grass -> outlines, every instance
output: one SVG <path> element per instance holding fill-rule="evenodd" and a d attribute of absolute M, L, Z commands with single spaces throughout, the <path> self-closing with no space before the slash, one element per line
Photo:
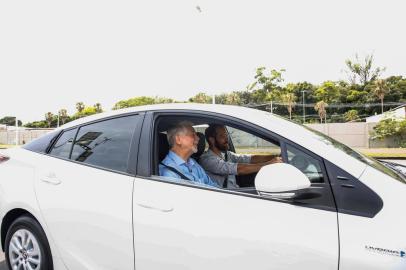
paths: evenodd
<path fill-rule="evenodd" d="M 369 149 L 363 148 L 359 149 L 356 149 L 360 152 L 366 155 L 367 156 L 375 158 L 395 158 L 406 159 L 406 148 L 371 148 Z"/>
<path fill-rule="evenodd" d="M 13 147 L 15 146 L 13 145 L 8 145 L 0 144 L 0 149 L 8 148 Z"/>

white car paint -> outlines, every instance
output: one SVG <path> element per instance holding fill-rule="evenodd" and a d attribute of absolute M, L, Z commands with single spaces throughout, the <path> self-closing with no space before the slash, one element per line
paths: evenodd
<path fill-rule="evenodd" d="M 340 150 L 322 137 L 300 126 L 265 112 L 236 106 L 189 104 L 165 104 L 138 107 L 95 115 L 68 123 L 62 129 L 110 116 L 131 112 L 167 109 L 174 110 L 193 110 L 197 112 L 210 112 L 227 115 L 253 123 L 296 143 L 334 164 L 360 180 L 379 195 L 384 203 L 383 209 L 375 216 L 371 218 L 297 206 L 291 204 L 192 187 L 114 173 L 35 153 L 19 148 L 3 151 L 12 159 L 0 164 L 0 220 L 12 209 L 20 208 L 30 212 L 41 224 L 49 241 L 54 261 L 54 269 L 134 269 L 134 263 L 137 270 L 150 269 L 250 269 L 406 269 L 406 258 L 392 252 L 406 252 L 405 218 L 402 213 L 406 200 L 406 184 L 399 182 Z M 55 177 L 61 182 L 43 181 L 46 176 Z"/>
<path fill-rule="evenodd" d="M 201 189 L 192 188 L 164 182 L 136 179 L 134 191 L 134 218 L 136 270 L 166 269 L 170 270 L 187 269 L 203 270 L 208 269 L 285 269 L 337 269 L 338 253 L 337 214 L 332 212 L 300 207 L 288 204 Z"/>

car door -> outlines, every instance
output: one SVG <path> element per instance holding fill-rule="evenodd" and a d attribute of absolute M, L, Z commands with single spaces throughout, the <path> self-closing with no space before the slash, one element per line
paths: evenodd
<path fill-rule="evenodd" d="M 136 177 L 134 187 L 134 241 L 136 270 L 163 269 L 282 269 L 337 269 L 339 253 L 337 222 L 337 215 L 331 193 L 327 199 L 328 205 L 312 203 L 275 200 L 247 193 L 194 185 L 187 182 L 179 182 L 149 174 Z M 143 161 L 137 165 L 151 168 L 151 143 L 145 127 L 141 140 L 140 151 Z M 139 174 L 148 173 L 140 169 Z"/>
<path fill-rule="evenodd" d="M 101 121 L 64 131 L 55 143 L 48 156 L 42 156 L 39 167 L 37 171 L 35 187 L 39 205 L 52 237 L 68 269 L 134 269 L 132 221 L 132 196 L 134 176 L 128 173 L 129 150 L 134 136 L 134 129 L 137 133 L 141 122 L 141 116 L 135 115 Z"/>

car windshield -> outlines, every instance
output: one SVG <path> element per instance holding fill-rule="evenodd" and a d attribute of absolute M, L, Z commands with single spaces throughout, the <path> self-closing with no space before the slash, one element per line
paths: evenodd
<path fill-rule="evenodd" d="M 368 157 L 339 142 L 333 139 L 318 131 L 312 129 L 306 126 L 302 125 L 305 128 L 311 132 L 319 137 L 321 141 L 328 145 L 332 146 L 335 148 L 340 150 L 362 162 L 386 174 L 390 176 L 394 179 L 406 184 L 406 178 L 396 171 L 390 167 L 386 166 L 377 160 Z"/>

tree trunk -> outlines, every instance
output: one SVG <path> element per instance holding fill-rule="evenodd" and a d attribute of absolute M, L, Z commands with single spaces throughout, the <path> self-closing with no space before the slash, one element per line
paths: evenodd
<path fill-rule="evenodd" d="M 381 107 L 382 115 L 384 111 L 383 108 L 383 98 L 381 98 Z"/>

